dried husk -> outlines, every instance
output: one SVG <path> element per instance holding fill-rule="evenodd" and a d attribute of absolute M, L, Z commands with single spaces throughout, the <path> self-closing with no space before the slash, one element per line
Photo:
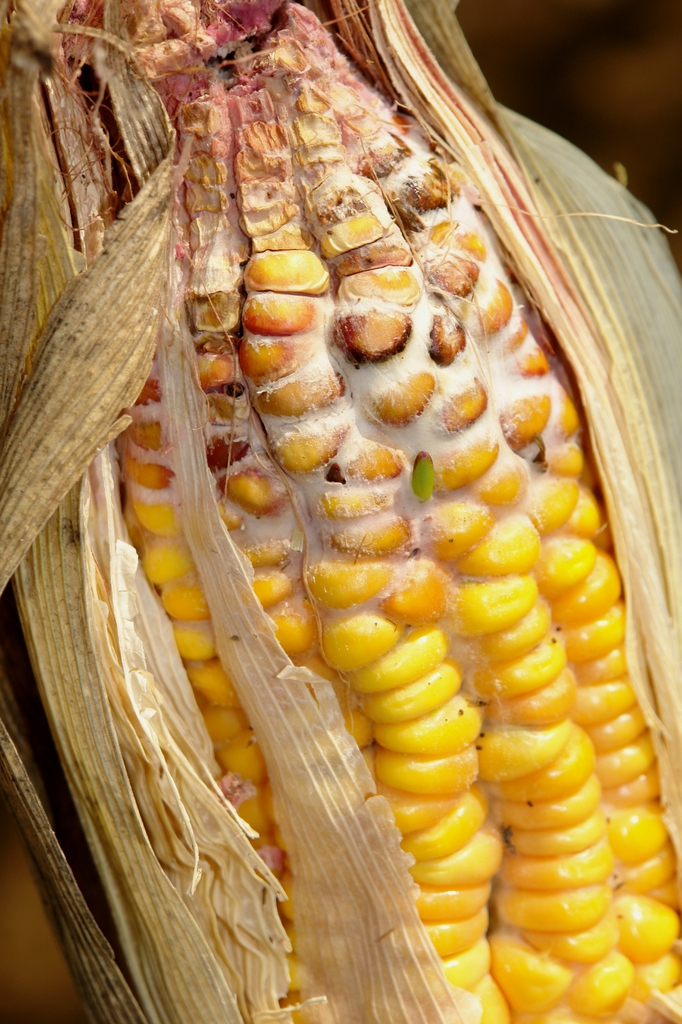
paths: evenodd
<path fill-rule="evenodd" d="M 674 448 L 681 406 L 671 369 L 682 324 L 682 294 L 663 242 L 655 232 L 618 220 L 563 215 L 590 212 L 648 223 L 649 214 L 568 143 L 496 106 L 455 22 L 436 0 L 414 1 L 415 14 L 450 76 L 439 70 L 401 0 L 379 0 L 370 7 L 352 0 L 331 0 L 340 35 L 364 71 L 429 125 L 437 141 L 457 157 L 484 197 L 485 209 L 523 285 L 559 339 L 578 384 L 607 501 L 628 604 L 631 672 L 643 709 L 657 737 L 669 824 L 678 849 L 682 830 L 682 795 L 673 781 L 679 764 L 680 557 L 680 454 Z M 153 656 L 154 601 L 133 578 L 135 565 L 102 467 L 95 479 L 110 493 L 108 518 L 94 509 L 95 551 L 104 567 L 106 536 L 121 548 L 121 594 L 133 591 L 151 615 L 143 645 L 154 682 L 156 730 L 143 730 L 139 700 L 116 703 L 111 675 L 132 675 L 120 656 L 125 637 L 146 631 L 127 599 L 107 607 L 86 530 L 87 499 L 72 491 L 36 542 L 19 575 L 25 626 L 58 745 L 115 913 L 138 997 L 149 1021 L 239 1020 L 235 986 L 179 892 L 194 862 L 171 881 L 161 868 L 163 842 L 151 823 L 163 823 L 162 801 L 145 801 L 137 769 L 152 752 L 164 769 L 181 820 L 184 805 L 176 780 L 194 777 L 210 792 L 210 750 L 192 758 L 171 727 L 185 683 L 177 668 Z M 290 666 L 250 588 L 250 571 L 229 538 L 210 495 L 203 451 L 189 443 L 177 479 L 192 513 L 183 524 L 212 607 L 221 609 L 216 621 L 219 652 L 235 671 L 237 687 L 268 761 L 286 841 L 314 883 L 297 896 L 297 927 L 310 936 L 302 950 L 328 988 L 320 987 L 351 1021 L 380 1019 L 367 1004 L 390 1007 L 390 985 L 413 978 L 416 1002 L 403 1008 L 404 1020 L 456 1019 L 409 899 L 409 883 L 394 827 L 368 776 L 327 683 Z M 155 224 L 159 273 L 127 308 L 135 307 L 136 348 L 128 338 L 127 362 L 108 360 L 108 388 L 130 400 L 144 377 L 154 337 L 148 307 L 160 296 L 170 180 L 168 136 L 151 114 L 154 104 L 117 49 L 108 59 L 116 82 L 111 92 L 136 176 L 156 185 L 157 207 L 146 211 L 147 241 Z M 15 449 L 22 435 L 13 424 L 24 403 L 24 433 L 41 413 L 46 394 L 32 380 L 72 385 L 80 369 L 62 354 L 60 374 L 54 370 L 60 345 L 85 338 L 101 354 L 109 307 L 101 304 L 112 272 L 103 260 L 125 233 L 122 227 L 92 265 L 93 280 L 81 275 L 58 302 L 38 343 L 37 284 L 32 285 L 16 366 L 34 344 L 38 354 L 9 427 Z M 82 421 L 89 388 L 69 407 L 65 385 L 55 438 L 37 449 L 29 483 L 20 458 L 10 459 L 5 478 L 26 500 L 0 507 L 0 524 L 20 523 L 4 560 L 10 575 L 38 528 L 96 451 L 122 424 L 114 418 L 126 401 L 96 407 L 101 419 L 58 463 L 53 452 Z M 169 428 L 176 435 L 202 424 L 201 394 L 186 369 L 181 324 L 164 340 L 162 373 L 171 397 Z M 342 852 L 340 878 L 325 879 L 326 853 L 314 832 L 324 820 Z M 659 1013 L 680 1020 L 676 991 L 652 1001 Z M 368 937 L 386 936 L 388 951 L 361 948 L 360 910 Z M 40 204 L 36 185 L 23 214 L 35 236 Z M 187 819 L 173 839 L 185 852 L 194 848 Z M 121 223 L 143 217 L 143 187 Z M 149 115 L 155 128 L 145 131 L 147 150 L 135 133 Z M 282 759 L 277 746 L 286 735 L 295 756 Z M 116 7 L 108 5 L 107 29 L 117 32 Z M 475 1009 L 461 999 L 458 1010 L 475 1021 Z M 239 825 L 224 807 L 238 848 Z M 325 956 L 343 965 L 339 982 Z M 261 872 L 272 896 L 277 885 Z M 5 147 L 20 146 L 7 131 Z M 40 359 L 51 348 L 56 360 Z"/>

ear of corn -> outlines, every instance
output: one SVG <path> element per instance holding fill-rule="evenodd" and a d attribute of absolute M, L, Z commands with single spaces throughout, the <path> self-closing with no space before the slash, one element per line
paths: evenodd
<path fill-rule="evenodd" d="M 124 935 L 158 891 L 158 916 L 126 950 L 149 1019 L 248 1019 L 286 1011 L 312 1020 L 455 1019 L 483 1023 L 638 1018 L 645 1000 L 674 1017 L 678 975 L 675 855 L 659 800 L 658 750 L 675 839 L 678 793 L 666 786 L 674 756 L 660 738 L 646 672 L 651 672 L 661 709 L 676 718 L 675 565 L 665 593 L 658 553 L 679 513 L 661 474 L 661 419 L 651 412 L 644 441 L 607 378 L 607 359 L 630 339 L 610 330 L 620 311 L 601 302 L 602 272 L 611 297 L 623 288 L 615 272 L 594 258 L 583 276 L 576 253 L 595 253 L 599 230 L 557 233 L 578 284 L 570 285 L 520 172 L 476 110 L 434 65 L 401 3 L 380 0 L 369 14 L 338 4 L 339 27 L 361 68 L 438 132 L 456 163 L 355 75 L 313 18 L 292 6 L 229 91 L 215 79 L 179 102 L 159 84 L 177 123 L 183 155 L 175 255 L 156 361 L 120 445 L 127 529 L 161 603 L 135 568 L 107 453 L 91 472 L 92 503 L 83 513 L 81 577 L 88 612 L 70 636 L 99 660 L 97 698 L 112 757 L 122 750 L 132 791 L 119 770 L 112 794 L 101 793 L 106 836 L 88 807 L 88 774 L 100 775 L 96 728 L 81 735 L 65 695 L 84 686 L 82 672 L 59 679 L 60 646 L 37 621 L 53 621 L 67 577 L 43 578 L 58 555 L 61 512 L 20 572 L 19 592 L 45 699 Z M 451 69 L 550 184 L 543 201 L 563 210 L 593 194 L 568 187 L 529 128 L 498 113 L 456 29 L 454 46 L 440 46 Z M 148 124 L 148 148 L 136 149 L 148 109 L 117 50 L 111 92 L 135 175 L 144 182 L 169 136 L 160 121 Z M 616 568 L 578 433 L 582 421 L 564 387 L 542 321 L 550 325 L 576 374 L 615 543 Z M 139 808 L 149 841 L 132 825 L 145 866 L 143 884 L 131 881 L 129 845 L 112 855 L 119 795 Z M 184 971 L 199 984 L 188 997 L 174 972 L 175 944 L 161 957 L 159 939 L 185 928 L 200 953 Z M 142 45 L 141 64 L 155 77 L 177 74 L 190 52 L 181 38 L 167 50 Z M 273 910 L 279 883 L 249 848 L 246 835 L 281 882 L 290 979 L 287 992 L 284 932 Z M 678 312 L 671 298 L 656 322 L 664 339 Z M 499 871 L 492 931 L 486 939 L 491 878 Z M 636 371 L 651 394 L 662 388 L 640 361 Z M 118 8 L 109 4 L 102 24 L 119 33 Z M 166 906 L 159 862 L 175 893 Z M 521 284 L 511 283 L 496 234 Z M 221 802 L 214 779 L 244 820 Z"/>

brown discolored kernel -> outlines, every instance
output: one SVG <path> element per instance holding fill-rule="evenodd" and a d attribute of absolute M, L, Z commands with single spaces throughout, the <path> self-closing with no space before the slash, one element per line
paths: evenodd
<path fill-rule="evenodd" d="M 427 272 L 427 278 L 431 285 L 444 292 L 462 298 L 470 293 L 478 279 L 479 273 L 479 267 L 475 262 L 452 254 L 432 265 Z"/>
<path fill-rule="evenodd" d="M 230 465 L 245 458 L 250 450 L 249 442 L 214 435 L 206 445 L 207 463 L 212 470 L 226 469 Z"/>
<path fill-rule="evenodd" d="M 223 184 L 227 179 L 227 168 L 224 162 L 217 162 L 211 157 L 205 154 L 199 154 L 191 159 L 184 176 L 187 181 L 207 186 Z"/>
<path fill-rule="evenodd" d="M 375 416 L 385 424 L 396 426 L 404 426 L 416 419 L 423 413 L 436 387 L 435 377 L 427 372 L 421 372 L 396 382 L 391 389 L 373 398 L 372 403 L 372 410 Z"/>
<path fill-rule="evenodd" d="M 482 324 L 486 334 L 490 335 L 496 333 L 506 326 L 511 318 L 514 308 L 513 297 L 505 284 L 498 280 L 492 294 L 485 305 L 481 309 Z"/>
<path fill-rule="evenodd" d="M 393 449 L 369 440 L 364 440 L 361 446 L 346 468 L 346 473 L 349 479 L 355 479 L 371 481 L 396 478 L 403 472 L 403 463 L 398 452 Z"/>
<path fill-rule="evenodd" d="M 200 294 L 190 295 L 186 301 L 186 307 L 191 329 L 197 333 L 221 331 L 230 332 L 239 325 L 241 299 L 237 290 L 230 292 L 213 292 L 209 294 Z"/>
<path fill-rule="evenodd" d="M 380 269 L 388 266 L 405 267 L 411 266 L 413 261 L 412 254 L 399 233 L 395 235 L 373 242 L 346 253 L 338 258 L 335 265 L 337 273 L 342 277 L 350 276 L 363 271 Z"/>
<path fill-rule="evenodd" d="M 259 468 L 253 467 L 228 476 L 226 487 L 227 497 L 245 511 L 256 516 L 271 515 L 280 511 L 287 501 L 287 493 L 280 480 L 268 474 Z"/>
<path fill-rule="evenodd" d="M 424 226 L 419 214 L 446 206 L 450 197 L 450 184 L 437 160 L 430 160 L 429 171 L 419 176 L 409 177 L 402 185 L 397 193 L 391 196 L 404 227 L 411 231 L 420 231 Z"/>
<path fill-rule="evenodd" d="M 267 293 L 249 297 L 244 307 L 242 321 L 245 329 L 255 334 L 260 334 L 268 336 L 289 335 L 307 330 L 314 324 L 317 307 L 313 299 L 292 295 Z"/>
<path fill-rule="evenodd" d="M 161 388 L 160 381 L 155 378 L 149 377 L 145 383 L 139 395 L 134 404 L 137 405 L 145 405 L 160 401 L 161 397 Z"/>
<path fill-rule="evenodd" d="M 257 386 L 273 382 L 294 372 L 299 368 L 305 349 L 291 339 L 285 338 L 269 340 L 248 338 L 243 340 L 239 350 L 239 361 L 244 374 Z"/>
<path fill-rule="evenodd" d="M 150 450 L 160 450 L 162 446 L 162 441 L 161 424 L 156 421 L 134 421 L 129 428 L 129 435 L 138 446 Z"/>
<path fill-rule="evenodd" d="M 412 331 L 412 321 L 409 315 L 403 313 L 370 311 L 365 313 L 351 314 L 337 318 L 334 328 L 334 341 L 348 359 L 358 364 L 364 362 L 379 362 L 404 350 Z"/>
<path fill-rule="evenodd" d="M 307 413 L 327 406 L 345 393 L 345 383 L 341 377 L 329 371 L 325 374 L 318 374 L 314 376 L 278 384 L 272 389 L 257 395 L 254 400 L 254 407 L 264 415 L 299 417 Z"/>
<path fill-rule="evenodd" d="M 500 418 L 502 429 L 508 444 L 515 451 L 519 451 L 534 441 L 537 435 L 542 433 L 548 421 L 551 411 L 551 400 L 548 395 L 544 394 L 519 399 L 507 406 Z"/>
<path fill-rule="evenodd" d="M 439 366 L 449 366 L 466 347 L 466 338 L 463 329 L 453 316 L 449 314 L 434 316 L 433 324 L 431 328 L 429 354 L 432 360 Z"/>
<path fill-rule="evenodd" d="M 476 377 L 469 387 L 458 394 L 449 396 L 444 400 L 441 416 L 441 422 L 445 430 L 451 433 L 460 431 L 468 427 L 481 416 L 488 406 L 488 397 L 486 389 Z"/>

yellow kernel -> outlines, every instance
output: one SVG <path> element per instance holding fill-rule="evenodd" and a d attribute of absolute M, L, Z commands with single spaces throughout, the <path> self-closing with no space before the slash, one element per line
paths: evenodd
<path fill-rule="evenodd" d="M 584 931 L 569 933 L 564 935 L 537 931 L 524 931 L 523 936 L 534 948 L 553 957 L 581 963 L 593 963 L 599 961 L 615 946 L 619 939 L 619 932 L 614 916 L 608 913 L 593 927 Z"/>
<path fill-rule="evenodd" d="M 587 539 L 594 539 L 600 527 L 601 517 L 598 504 L 592 493 L 581 487 L 577 504 L 572 514 L 566 524 L 567 530 L 574 535 Z"/>
<path fill-rule="evenodd" d="M 650 891 L 648 894 L 650 898 L 667 905 L 677 911 L 680 912 L 680 898 L 679 887 L 677 879 L 672 879 L 668 882 Z"/>
<path fill-rule="evenodd" d="M 537 601 L 530 612 L 517 623 L 507 629 L 480 638 L 478 642 L 478 649 L 483 658 L 490 661 L 504 661 L 517 658 L 531 650 L 547 635 L 551 622 L 551 613 L 545 601 Z"/>
<path fill-rule="evenodd" d="M 463 920 L 473 915 L 488 904 L 491 887 L 489 882 L 481 885 L 457 888 L 450 887 L 420 886 L 420 891 L 417 901 L 417 910 L 422 921 L 443 920 Z"/>
<path fill-rule="evenodd" d="M 381 602 L 382 609 L 393 618 L 409 624 L 418 624 L 437 621 L 445 614 L 450 581 L 445 572 L 436 564 L 425 559 L 420 559 L 411 563 L 402 577 L 400 587 Z"/>
<path fill-rule="evenodd" d="M 255 516 L 271 515 L 278 511 L 285 504 L 287 497 L 286 492 L 279 481 L 270 475 L 266 475 L 259 469 L 250 469 L 229 475 L 227 482 L 227 494 L 229 498 L 245 511 Z"/>
<path fill-rule="evenodd" d="M 578 978 L 569 995 L 569 1003 L 572 1009 L 579 1013 L 601 1015 L 617 1013 L 632 987 L 635 976 L 635 969 L 628 959 L 621 953 L 613 950 L 604 959 L 587 970 Z"/>
<path fill-rule="evenodd" d="M 566 536 L 548 539 L 543 545 L 542 552 L 535 570 L 536 577 L 540 591 L 544 596 L 553 601 L 561 595 L 586 579 L 594 568 L 597 557 L 597 551 L 594 545 L 589 541 Z"/>
<path fill-rule="evenodd" d="M 535 728 L 498 725 L 486 727 L 485 734 L 478 739 L 480 777 L 486 781 L 505 782 L 523 778 L 551 763 L 565 747 L 573 729 L 568 719 L 556 724 Z"/>
<path fill-rule="evenodd" d="M 563 645 L 552 638 L 543 641 L 528 653 L 519 658 L 510 661 L 498 662 L 491 666 L 476 671 L 472 677 L 477 693 L 484 697 L 508 698 L 531 692 L 552 682 L 562 673 L 567 663 L 566 653 Z"/>
<path fill-rule="evenodd" d="M 455 695 L 459 689 L 462 680 L 461 671 L 451 662 L 444 662 L 435 669 L 414 682 L 391 690 L 366 695 L 363 702 L 364 711 L 374 722 L 389 723 L 409 721 L 438 708 Z"/>
<path fill-rule="evenodd" d="M 343 431 L 326 433 L 313 436 L 306 436 L 300 433 L 292 433 L 286 435 L 275 443 L 274 450 L 278 460 L 285 470 L 292 473 L 309 473 L 327 464 L 337 454 L 343 435 Z"/>
<path fill-rule="evenodd" d="M 222 743 L 232 739 L 249 726 L 245 713 L 241 709 L 221 706 L 207 708 L 202 714 L 211 740 L 215 743 Z"/>
<path fill-rule="evenodd" d="M 547 460 L 548 469 L 556 475 L 576 478 L 580 477 L 583 471 L 585 463 L 585 459 L 581 448 L 577 445 L 572 443 L 563 445 L 559 449 L 552 451 Z"/>
<path fill-rule="evenodd" d="M 255 796 L 243 801 L 239 806 L 238 810 L 239 816 L 251 826 L 260 835 L 266 835 L 272 826 L 272 821 L 267 812 L 264 799 L 261 790 Z"/>
<path fill-rule="evenodd" d="M 482 719 L 481 709 L 470 706 L 462 695 L 456 695 L 444 705 L 414 720 L 387 724 L 375 724 L 374 734 L 376 742 L 386 749 L 402 753 L 424 754 L 430 756 L 442 756 L 455 753 L 471 743 L 478 735 Z"/>
<path fill-rule="evenodd" d="M 664 994 L 672 989 L 678 982 L 682 961 L 679 955 L 675 953 L 667 953 L 658 960 L 648 964 L 638 965 L 635 969 L 635 983 L 631 993 L 632 998 L 644 1004 L 655 990 Z"/>
<path fill-rule="evenodd" d="M 313 299 L 277 294 L 267 294 L 265 295 L 252 295 L 245 304 L 242 315 L 243 326 L 247 331 L 268 336 L 288 336 L 311 328 L 315 321 L 317 306 Z"/>
<path fill-rule="evenodd" d="M 530 492 L 530 501 L 531 507 L 529 514 L 532 521 L 541 535 L 554 531 L 564 525 L 570 518 L 576 506 L 580 492 L 578 485 L 575 481 L 547 476 L 535 479 Z"/>
<path fill-rule="evenodd" d="M 295 917 L 294 909 L 293 890 L 293 876 L 287 868 L 280 879 L 280 883 L 287 896 L 286 900 L 278 904 L 278 907 L 284 917 L 289 921 L 293 921 Z"/>
<path fill-rule="evenodd" d="M 240 703 L 237 694 L 231 681 L 218 658 L 211 660 L 187 665 L 186 670 L 192 686 L 211 702 L 229 707 L 239 707 Z"/>
<path fill-rule="evenodd" d="M 395 818 L 397 828 L 404 834 L 428 828 L 436 824 L 451 811 L 459 805 L 460 793 L 442 795 L 430 794 L 416 794 L 396 789 L 379 782 L 376 791 L 388 801 Z"/>
<path fill-rule="evenodd" d="M 495 506 L 500 506 L 515 503 L 525 491 L 528 480 L 526 466 L 513 465 L 496 468 L 481 478 L 476 487 L 476 494 L 482 501 Z"/>
<path fill-rule="evenodd" d="M 391 426 L 404 426 L 418 418 L 424 411 L 436 388 L 436 380 L 431 372 L 423 371 L 409 376 L 391 384 L 390 388 L 386 388 L 372 396 L 370 400 L 369 411 L 371 417 Z"/>
<path fill-rule="evenodd" d="M 614 808 L 627 808 L 653 800 L 660 796 L 660 781 L 655 756 L 648 768 L 640 774 L 614 788 L 605 789 L 603 795 L 604 804 Z"/>
<path fill-rule="evenodd" d="M 537 585 L 531 576 L 512 576 L 483 582 L 466 582 L 461 584 L 454 594 L 452 604 L 456 631 L 462 636 L 478 636 L 493 633 L 510 627 L 526 615 L 532 608 L 537 598 Z"/>
<path fill-rule="evenodd" d="M 496 461 L 499 451 L 499 445 L 492 440 L 475 443 L 465 450 L 458 448 L 451 454 L 443 457 L 434 462 L 435 478 L 435 490 L 440 491 L 452 491 L 478 480 Z"/>
<path fill-rule="evenodd" d="M 478 985 L 489 971 L 490 967 L 490 949 L 486 938 L 481 938 L 476 944 L 469 949 L 461 953 L 443 960 L 443 967 L 446 978 L 453 986 L 469 990 Z"/>
<path fill-rule="evenodd" d="M 574 727 L 566 746 L 554 762 L 524 778 L 500 784 L 500 793 L 507 799 L 517 801 L 543 801 L 556 800 L 576 792 L 584 785 L 592 773 L 595 765 L 594 749 L 585 732 L 578 727 Z"/>
<path fill-rule="evenodd" d="M 575 406 L 569 395 L 565 393 L 563 397 L 559 414 L 559 426 L 564 436 L 569 437 L 579 429 L 580 425 L 580 419 Z"/>
<path fill-rule="evenodd" d="M 210 619 L 210 612 L 203 589 L 198 583 L 178 582 L 167 583 L 162 590 L 161 599 L 166 612 L 173 618 L 186 621 L 204 621 Z"/>
<path fill-rule="evenodd" d="M 392 500 L 391 496 L 379 491 L 357 490 L 344 490 L 338 491 L 331 491 L 324 494 L 320 501 L 320 508 L 323 514 L 333 519 L 351 519 L 381 511 L 388 507 Z"/>
<path fill-rule="evenodd" d="M 514 1011 L 518 1013 L 535 1013 L 553 1009 L 565 994 L 573 980 L 573 972 L 568 968 L 523 946 L 520 942 L 495 936 L 491 941 L 492 973 Z"/>
<path fill-rule="evenodd" d="M 158 536 L 167 537 L 178 537 L 181 533 L 173 506 L 167 504 L 149 505 L 134 501 L 133 506 L 136 516 L 143 527 Z"/>
<path fill-rule="evenodd" d="M 125 477 L 148 489 L 161 490 L 169 486 L 174 474 L 170 469 L 163 465 L 152 462 L 140 462 L 127 455 L 124 462 L 125 468 Z"/>
<path fill-rule="evenodd" d="M 476 576 L 498 576 L 516 573 L 526 573 L 534 566 L 540 555 L 541 549 L 540 539 L 536 530 L 525 516 L 509 518 L 494 527 L 486 538 L 459 560 L 458 569 L 462 574 Z"/>
<path fill-rule="evenodd" d="M 621 679 L 594 685 L 579 687 L 576 702 L 571 717 L 575 723 L 584 726 L 595 726 L 613 719 L 631 709 L 636 704 L 636 695 L 626 679 Z"/>
<path fill-rule="evenodd" d="M 363 747 L 372 742 L 373 736 L 373 724 L 371 720 L 362 710 L 356 708 L 351 710 L 344 715 L 344 720 L 347 731 L 352 735 L 359 747 Z"/>
<path fill-rule="evenodd" d="M 448 561 L 458 558 L 486 535 L 494 524 L 494 518 L 487 509 L 469 502 L 443 504 L 437 507 L 433 513 L 434 548 L 439 559 Z"/>
<path fill-rule="evenodd" d="M 565 855 L 535 856 L 518 852 L 505 860 L 502 870 L 501 878 L 509 884 L 521 889 L 532 889 L 538 891 L 559 891 L 573 889 L 607 882 L 614 866 L 614 857 L 607 841 L 603 840 L 588 848 L 575 853 L 569 853 Z M 516 850 L 517 832 L 510 839 Z M 530 833 L 534 836 L 539 833 Z"/>
<path fill-rule="evenodd" d="M 290 544 L 288 540 L 271 540 L 271 541 L 252 547 L 246 547 L 242 549 L 243 554 L 248 558 L 254 568 L 261 568 L 278 566 L 285 562 L 289 556 L 290 548 Z"/>
<path fill-rule="evenodd" d="M 618 601 L 609 611 L 596 621 L 565 628 L 562 633 L 568 655 L 569 661 L 580 663 L 601 658 L 623 642 L 625 634 L 625 610 L 622 602 Z"/>
<path fill-rule="evenodd" d="M 410 270 L 392 266 L 388 266 L 380 269 L 363 271 L 343 278 L 339 288 L 338 297 L 339 301 L 355 302 L 362 299 L 383 300 L 402 306 L 412 306 L 419 298 L 421 289 L 418 280 Z"/>
<path fill-rule="evenodd" d="M 293 594 L 293 582 L 284 572 L 276 572 L 261 575 L 254 578 L 253 589 L 263 608 L 267 609 L 273 606 Z"/>
<path fill-rule="evenodd" d="M 362 613 L 326 625 L 323 630 L 322 645 L 325 657 L 330 664 L 336 668 L 345 671 L 357 669 L 374 661 L 386 653 L 398 640 L 402 631 L 401 627 L 392 622 L 377 615 Z"/>
<path fill-rule="evenodd" d="M 384 235 L 384 229 L 377 218 L 373 214 L 367 213 L 358 215 L 340 223 L 335 224 L 328 228 L 321 240 L 321 246 L 322 254 L 328 259 L 379 239 Z"/>
<path fill-rule="evenodd" d="M 651 891 L 665 885 L 674 876 L 676 869 L 676 857 L 672 845 L 669 840 L 655 855 L 627 869 L 619 868 L 619 878 L 623 883 L 623 890 L 634 893 L 651 895 Z"/>
<path fill-rule="evenodd" d="M 485 936 L 488 924 L 488 908 L 484 908 L 471 918 L 460 921 L 426 923 L 425 928 L 430 940 L 439 956 L 446 957 L 462 952 L 470 948 L 480 939 Z"/>
<path fill-rule="evenodd" d="M 449 886 L 469 886 L 480 885 L 486 882 L 496 874 L 502 860 L 502 842 L 496 830 L 482 829 L 477 831 L 465 845 L 450 855 L 428 860 L 419 861 L 410 868 L 410 873 L 417 883 L 440 887 Z"/>
<path fill-rule="evenodd" d="M 514 451 L 519 452 L 528 445 L 534 442 L 546 427 L 551 411 L 551 400 L 549 395 L 544 394 L 523 397 L 511 402 L 503 411 L 500 417 L 502 429 L 508 444 Z"/>
<path fill-rule="evenodd" d="M 238 773 L 242 778 L 250 780 L 255 786 L 263 783 L 267 777 L 267 768 L 259 746 L 251 729 L 245 728 L 217 750 L 216 756 L 225 771 Z"/>
<path fill-rule="evenodd" d="M 512 889 L 500 891 L 498 909 L 502 920 L 525 930 L 559 933 L 583 931 L 592 927 L 602 918 L 611 904 L 612 892 L 609 885 L 598 885 L 572 890 L 566 890 L 554 893 L 530 890 Z"/>
<path fill-rule="evenodd" d="M 497 280 L 494 286 L 481 303 L 480 310 L 483 328 L 486 334 L 490 335 L 499 331 L 508 323 L 512 315 L 514 308 L 513 298 L 509 290 L 503 282 Z"/>
<path fill-rule="evenodd" d="M 393 571 L 391 566 L 381 562 L 364 562 L 328 561 L 319 563 L 308 570 L 307 583 L 311 596 L 328 608 L 343 609 L 369 600 L 386 587 L 391 579 Z"/>
<path fill-rule="evenodd" d="M 378 747 L 375 757 L 375 770 L 377 778 L 387 786 L 419 794 L 452 794 L 468 787 L 475 781 L 478 771 L 478 762 L 476 750 L 473 744 L 458 753 L 444 757 L 436 758 L 398 753 Z"/>
<path fill-rule="evenodd" d="M 244 276 L 244 285 L 247 290 L 267 291 L 320 295 L 326 291 L 329 285 L 329 273 L 320 259 L 311 251 L 299 251 L 266 252 L 253 255 L 249 261 Z"/>
<path fill-rule="evenodd" d="M 514 830 L 513 841 L 517 854 L 539 857 L 548 857 L 580 852 L 592 847 L 606 835 L 606 820 L 602 810 L 598 808 L 585 819 L 570 826 L 561 827 L 557 829 L 535 830 Z"/>
<path fill-rule="evenodd" d="M 557 678 L 546 686 L 519 696 L 502 700 L 495 697 L 488 703 L 487 716 L 491 721 L 515 725 L 548 725 L 568 717 L 574 704 L 577 688 L 573 674 L 566 668 Z"/>
<path fill-rule="evenodd" d="M 586 728 L 598 754 L 621 748 L 633 742 L 646 728 L 646 723 L 643 715 L 638 706 L 629 710 L 607 722 Z"/>
<path fill-rule="evenodd" d="M 590 776 L 584 785 L 573 794 L 555 802 L 551 801 L 516 801 L 506 800 L 499 805 L 499 812 L 503 823 L 512 829 L 535 830 L 569 827 L 582 821 L 592 814 L 599 804 L 601 793 L 601 788 L 594 774 Z"/>
<path fill-rule="evenodd" d="M 480 1024 L 510 1024 L 510 1011 L 505 997 L 497 984 L 490 975 L 486 975 L 471 991 L 480 1001 L 482 1005 L 482 1015 Z"/>
<path fill-rule="evenodd" d="M 413 855 L 417 861 L 430 860 L 447 856 L 462 848 L 473 836 L 483 824 L 485 820 L 487 805 L 484 795 L 477 786 L 459 795 L 456 806 L 439 821 L 429 827 L 412 832 L 403 838 L 401 846 L 404 851 Z"/>
<path fill-rule="evenodd" d="M 211 627 L 202 629 L 199 625 L 193 628 L 174 623 L 173 630 L 176 645 L 182 658 L 188 661 L 206 661 L 216 657 L 216 650 Z"/>
<path fill-rule="evenodd" d="M 553 605 L 553 616 L 556 622 L 568 624 L 592 621 L 607 613 L 621 595 L 621 581 L 614 560 L 606 553 L 598 552 L 594 568 L 582 582 L 563 594 Z"/>
<path fill-rule="evenodd" d="M 223 500 L 219 500 L 218 509 L 223 522 L 228 531 L 232 531 L 240 528 L 243 522 L 243 517 L 237 513 L 232 509 L 227 507 Z"/>
<path fill-rule="evenodd" d="M 154 541 L 146 547 L 141 557 L 142 565 L 146 575 L 150 582 L 158 586 L 162 585 L 185 575 L 194 569 L 194 563 L 189 548 L 182 540 L 175 541 Z"/>
<path fill-rule="evenodd" d="M 669 907 L 644 895 L 627 895 L 618 899 L 614 907 L 620 933 L 620 947 L 623 953 L 635 963 L 651 963 L 658 960 L 670 950 L 679 933 L 680 922 L 677 914 Z"/>
<path fill-rule="evenodd" d="M 403 519 L 391 517 L 375 525 L 361 524 L 355 524 L 344 530 L 333 533 L 331 539 L 331 544 L 336 550 L 349 553 L 355 557 L 385 555 L 390 554 L 406 547 L 410 540 L 411 534 L 410 523 Z"/>
<path fill-rule="evenodd" d="M 596 756 L 595 771 L 604 789 L 610 789 L 621 786 L 632 781 L 640 775 L 646 772 L 655 762 L 655 753 L 650 735 L 646 732 L 631 744 L 618 750 Z"/>
<path fill-rule="evenodd" d="M 658 853 L 665 845 L 668 840 L 668 833 L 661 815 L 661 806 L 657 804 L 632 808 L 611 813 L 608 828 L 609 840 L 616 856 L 626 865 L 634 865 L 646 860 Z"/>
<path fill-rule="evenodd" d="M 623 647 L 618 647 L 600 658 L 575 666 L 574 671 L 580 684 L 589 685 L 618 679 L 627 673 L 627 665 Z"/>
<path fill-rule="evenodd" d="M 276 632 L 276 638 L 286 653 L 290 655 L 296 655 L 305 653 L 317 639 L 317 627 L 312 614 L 305 611 L 298 613 L 283 613 L 271 616 Z"/>
<path fill-rule="evenodd" d="M 414 682 L 434 669 L 443 661 L 448 649 L 448 641 L 443 631 L 433 626 L 424 626 L 411 631 L 402 643 L 376 662 L 354 672 L 351 678 L 351 684 L 354 689 L 362 693 L 375 693 L 393 689 Z"/>

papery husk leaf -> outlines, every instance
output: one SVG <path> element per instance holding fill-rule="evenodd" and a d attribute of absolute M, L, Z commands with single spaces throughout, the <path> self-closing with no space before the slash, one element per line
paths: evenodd
<path fill-rule="evenodd" d="M 241 1017 L 213 953 L 185 903 L 163 871 L 146 834 L 121 754 L 107 695 L 106 674 L 115 670 L 115 659 L 106 658 L 101 645 L 103 625 L 102 578 L 96 566 L 85 535 L 87 503 L 79 485 L 68 494 L 37 539 L 18 571 L 16 581 L 20 612 L 41 694 L 85 833 L 104 884 L 136 993 L 151 1024 L 240 1024 Z"/>
<path fill-rule="evenodd" d="M 278 1000 L 289 988 L 285 952 L 291 948 L 276 908 L 277 897 L 285 898 L 284 891 L 247 839 L 256 835 L 239 817 L 213 780 L 219 775 L 212 744 L 175 643 L 172 628 L 158 597 L 147 580 L 127 535 L 109 451 L 104 451 L 90 471 L 94 486 L 90 525 L 97 561 L 104 573 L 106 588 L 97 606 L 99 616 L 98 641 L 112 715 L 130 782 L 154 852 L 217 956 L 228 983 L 246 1020 L 256 1013 L 279 1010 Z"/>
<path fill-rule="evenodd" d="M 418 916 L 406 857 L 387 800 L 375 794 L 375 785 L 355 741 L 349 735 L 330 682 L 294 666 L 275 638 L 274 628 L 252 589 L 253 570 L 223 525 L 205 455 L 202 427 L 206 416 L 206 400 L 194 376 L 190 338 L 181 322 L 175 330 L 167 332 L 159 348 L 159 370 L 163 400 L 163 430 L 174 453 L 175 484 L 180 501 L 183 534 L 191 549 L 211 610 L 218 652 L 228 669 L 267 762 L 277 817 L 295 878 L 297 948 L 310 980 L 301 993 L 304 999 L 326 997 L 328 1002 L 307 1010 L 319 1020 L 350 1024 L 464 1021 L 477 1024 L 481 1014 L 478 999 L 448 985 L 440 960 Z"/>

